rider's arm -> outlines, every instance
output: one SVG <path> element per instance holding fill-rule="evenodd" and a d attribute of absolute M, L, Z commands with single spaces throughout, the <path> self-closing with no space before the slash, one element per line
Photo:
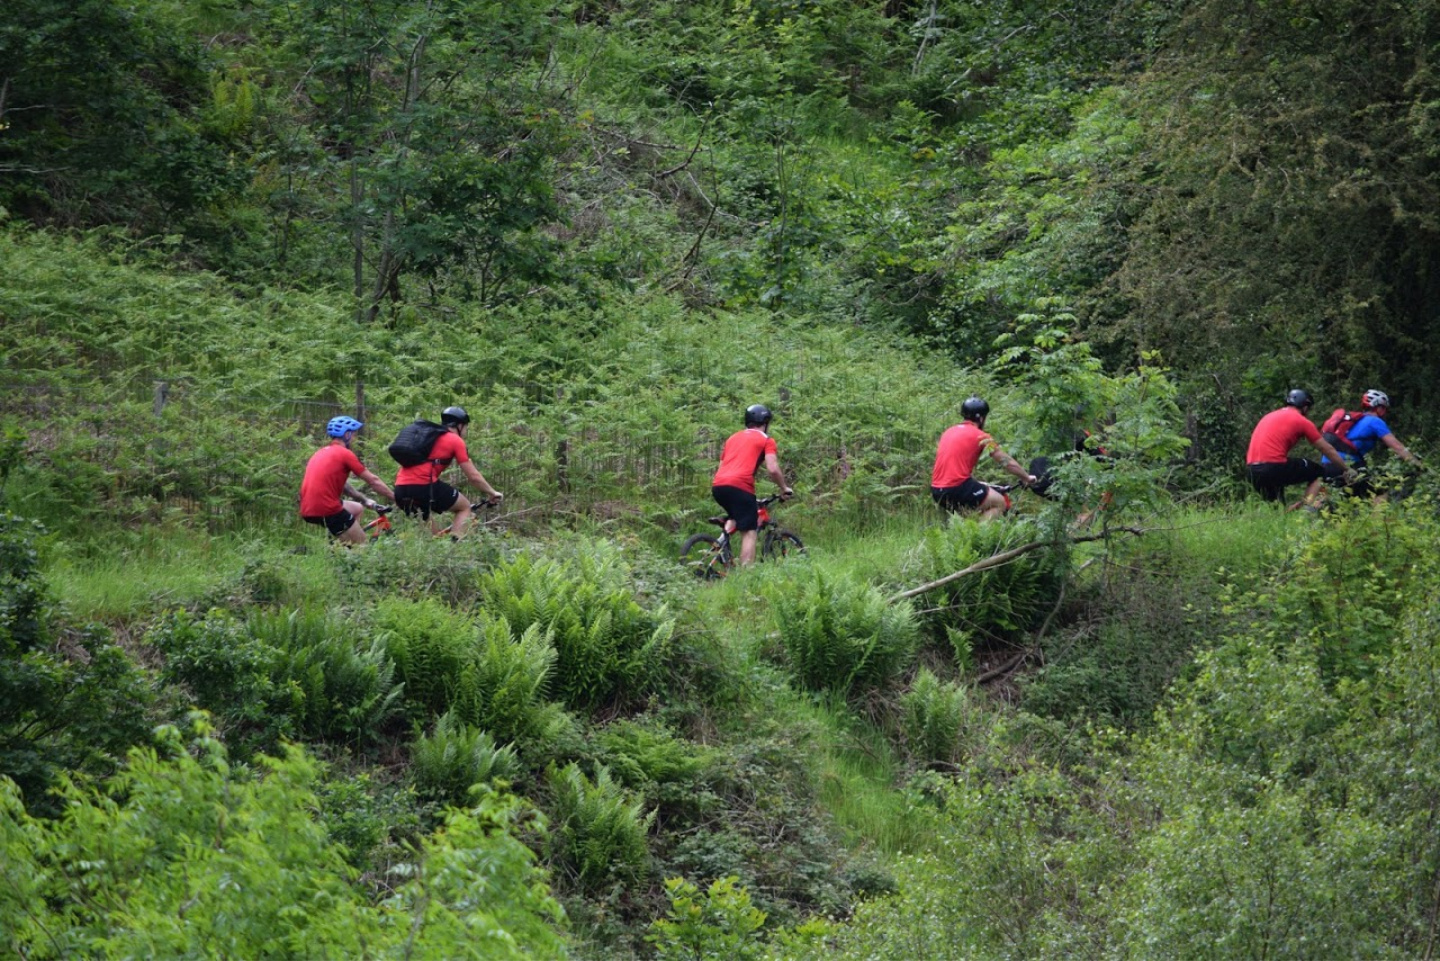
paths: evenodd
<path fill-rule="evenodd" d="M 781 489 L 785 496 L 793 495 L 793 489 L 788 486 L 778 461 L 778 456 L 773 453 L 766 453 L 764 461 L 764 465 L 770 477 Z"/>
<path fill-rule="evenodd" d="M 1006 453 L 996 445 L 991 445 L 989 451 L 990 457 L 1004 469 L 1019 479 L 1021 483 L 1028 486 L 1036 483 L 1036 477 L 1030 473 L 1012 457 Z"/>
<path fill-rule="evenodd" d="M 1413 463 L 1418 463 L 1419 459 L 1417 455 L 1410 451 L 1391 433 L 1385 435 L 1381 438 L 1382 442 L 1399 456 L 1404 459 Z"/>
<path fill-rule="evenodd" d="M 1334 464 L 1340 465 L 1343 467 L 1348 467 L 1348 463 L 1336 449 L 1327 441 L 1322 437 L 1313 442 L 1314 446 Z"/>
<path fill-rule="evenodd" d="M 394 502 L 394 494 L 390 487 L 376 475 L 367 469 L 359 474 L 360 478 L 372 489 L 388 500 Z M 345 491 L 350 492 L 352 488 L 347 483 Z M 369 498 L 356 497 L 363 501 L 369 501 Z"/>
<path fill-rule="evenodd" d="M 494 489 L 475 466 L 473 461 L 466 460 L 460 465 L 463 472 L 472 485 L 484 492 L 491 499 L 496 501 L 503 500 L 504 494 Z"/>

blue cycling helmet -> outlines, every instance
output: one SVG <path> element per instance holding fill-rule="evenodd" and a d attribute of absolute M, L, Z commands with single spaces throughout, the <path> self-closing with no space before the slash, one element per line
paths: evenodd
<path fill-rule="evenodd" d="M 341 438 L 349 431 L 359 431 L 363 426 L 362 422 L 347 416 L 338 416 L 333 418 L 327 423 L 326 432 L 330 437 Z"/>

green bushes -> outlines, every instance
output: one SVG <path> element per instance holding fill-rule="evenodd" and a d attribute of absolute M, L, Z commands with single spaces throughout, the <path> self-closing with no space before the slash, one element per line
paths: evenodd
<path fill-rule="evenodd" d="M 546 698 L 557 655 L 549 634 L 534 623 L 517 637 L 508 621 L 486 612 L 477 618 L 450 609 L 437 601 L 390 598 L 377 605 L 372 617 L 406 684 L 406 704 L 413 719 L 423 721 L 453 712 L 456 721 L 483 729 L 501 741 L 519 741 L 543 752 L 546 745 L 566 735 L 572 722 L 561 707 Z"/>
<path fill-rule="evenodd" d="M 259 758 L 260 773 L 230 766 L 225 750 L 202 729 L 188 742 L 175 728 L 160 731 L 160 748 L 132 751 L 127 768 L 102 791 L 64 783 L 64 816 L 43 822 L 24 814 L 10 781 L 0 781 L 0 947 L 19 957 L 61 957 L 83 954 L 132 957 L 277 956 L 503 958 L 560 957 L 566 946 L 557 928 L 564 917 L 531 853 L 515 836 L 532 819 L 519 800 L 491 793 L 480 796 L 469 810 L 450 812 L 442 829 L 421 842 L 394 874 L 396 885 L 383 902 L 372 902 L 315 816 L 317 765 L 298 748 L 279 758 Z"/>
<path fill-rule="evenodd" d="M 44 532 L 40 525 L 0 511 L 0 776 L 12 778 L 31 811 L 52 812 L 60 802 L 48 792 L 62 772 L 107 775 L 131 745 L 141 742 L 156 719 L 151 716 L 158 703 L 152 678 L 99 628 L 62 630 L 55 622 L 54 604 L 40 573 L 37 540 Z"/>
<path fill-rule="evenodd" d="M 939 679 L 929 669 L 921 668 L 908 691 L 901 696 L 898 724 L 905 746 L 912 760 L 922 765 L 952 766 L 963 758 L 966 746 L 964 736 L 971 719 L 980 709 L 971 702 L 970 693 L 963 687 Z"/>
<path fill-rule="evenodd" d="M 411 748 L 411 772 L 421 796 L 450 804 L 465 804 L 472 785 L 493 782 L 498 779 L 512 780 L 521 768 L 515 750 L 508 745 L 498 745 L 489 734 L 457 719 L 452 711 L 439 718 L 432 732 L 416 739 Z"/>
<path fill-rule="evenodd" d="M 405 701 L 412 714 L 424 717 L 441 715 L 449 709 L 456 680 L 472 658 L 478 632 L 474 620 L 434 599 L 413 600 L 390 596 L 378 602 L 371 611 L 371 624 L 383 639 L 405 688 Z"/>
<path fill-rule="evenodd" d="M 969 665 L 972 646 L 983 649 L 1004 643 L 1035 624 L 1040 614 L 1053 605 L 1061 584 L 1060 569 L 1064 556 L 1037 551 L 1008 562 L 959 578 L 925 595 L 927 610 L 923 621 L 936 641 L 949 646 L 959 666 Z M 982 524 L 952 516 L 946 523 L 929 529 L 909 566 L 914 581 L 929 582 L 964 569 L 981 560 L 1045 536 L 1038 527 L 1026 523 Z"/>
<path fill-rule="evenodd" d="M 832 691 L 848 697 L 888 685 L 909 664 L 920 638 L 915 615 L 908 603 L 890 604 L 877 588 L 852 578 L 828 576 L 818 571 L 798 579 L 785 581 L 769 591 L 771 609 L 789 670 L 803 688 L 815 691 Z"/>
<path fill-rule="evenodd" d="M 151 629 L 145 639 L 165 656 L 162 678 L 186 687 L 199 705 L 212 711 L 233 738 L 233 747 L 243 755 L 273 744 L 281 737 L 307 736 L 355 741 L 373 739 L 397 710 L 401 693 L 390 656 L 378 642 L 359 647 L 347 626 L 315 610 L 259 612 L 245 622 L 220 609 L 199 617 L 185 612 L 170 613 Z"/>
<path fill-rule="evenodd" d="M 496 567 L 480 578 L 479 591 L 483 604 L 522 632 L 535 626 L 552 637 L 556 655 L 552 694 L 569 707 L 591 711 L 608 706 L 633 704 L 651 692 L 674 633 L 675 622 L 663 606 L 652 612 L 640 607 L 628 585 L 628 572 L 613 552 L 592 551 L 566 563 L 522 557 Z"/>
<path fill-rule="evenodd" d="M 553 830 L 551 842 L 551 860 L 568 872 L 582 889 L 594 891 L 609 883 L 633 883 L 647 874 L 649 855 L 646 835 L 655 818 L 654 812 L 645 813 L 642 802 L 630 800 L 605 766 L 598 766 L 593 780 L 587 777 L 575 763 L 561 768 L 550 766 L 547 777 L 552 798 Z"/>

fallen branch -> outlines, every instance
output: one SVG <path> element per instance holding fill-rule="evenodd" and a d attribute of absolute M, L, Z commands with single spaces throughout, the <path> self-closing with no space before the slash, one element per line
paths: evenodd
<path fill-rule="evenodd" d="M 1027 553 L 1043 548 L 1057 546 L 1066 541 L 1052 539 L 1031 542 L 983 559 L 963 569 L 936 580 L 899 593 L 888 598 L 888 603 L 897 603 L 902 600 L 917 596 L 953 582 L 967 575 L 1000 566 Z M 1100 533 L 1069 538 L 1068 543 L 1078 543 L 1106 539 L 1110 534 L 1123 531 L 1138 536 L 1146 532 L 1144 528 L 1116 527 Z"/>
<path fill-rule="evenodd" d="M 1019 666 L 1036 652 L 1036 648 L 1027 647 L 1000 665 L 978 676 L 975 681 L 977 685 L 986 683 L 991 680 L 1007 674 Z"/>

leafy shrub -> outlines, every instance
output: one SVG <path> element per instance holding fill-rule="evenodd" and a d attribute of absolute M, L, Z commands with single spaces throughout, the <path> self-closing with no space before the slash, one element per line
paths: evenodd
<path fill-rule="evenodd" d="M 378 544 L 379 550 L 346 552 L 338 558 L 340 578 L 354 593 L 396 595 L 423 600 L 435 600 L 458 608 L 471 599 L 477 577 L 499 560 L 499 549 L 492 538 L 469 535 L 459 544 L 448 544 L 441 550 L 423 526 L 411 521 L 396 519 L 397 534 Z"/>
<path fill-rule="evenodd" d="M 617 779 L 643 796 L 648 803 L 656 804 L 666 823 L 677 819 L 704 820 L 707 813 L 715 811 L 722 803 L 711 782 L 720 762 L 718 751 L 695 744 L 676 735 L 654 719 L 620 720 L 608 725 L 594 737 L 597 759 L 608 767 Z"/>
<path fill-rule="evenodd" d="M 454 679 L 451 703 L 458 717 L 468 723 L 490 731 L 503 740 L 533 739 L 542 736 L 556 720 L 557 706 L 548 704 L 546 696 L 557 656 L 549 635 L 533 624 L 517 637 L 505 618 L 486 615 L 480 619 L 478 640 L 468 653 L 467 663 Z"/>
<path fill-rule="evenodd" d="M 478 959 L 562 956 L 566 947 L 556 928 L 563 917 L 529 851 L 515 836 L 529 816 L 517 799 L 486 793 L 470 809 L 451 812 L 441 830 L 421 841 L 408 863 L 397 867 L 394 892 L 378 905 L 352 878 L 342 852 L 315 818 L 317 764 L 296 747 L 280 758 L 260 758 L 263 776 L 230 765 L 223 747 L 201 728 L 190 741 L 173 727 L 160 730 L 161 749 L 134 749 L 125 770 L 101 791 L 63 782 L 64 816 L 37 821 L 22 811 L 12 783 L 0 778 L 0 941 L 17 956 L 107 955 L 133 957 L 202 957 L 218 951 L 240 957 L 312 955 L 343 957 L 416 956 Z"/>
<path fill-rule="evenodd" d="M 47 792 L 59 774 L 66 771 L 102 774 L 112 770 L 125 750 L 146 737 L 156 700 L 151 678 L 99 629 L 57 632 L 51 598 L 41 577 L 36 541 L 44 532 L 40 525 L 0 511 L 0 774 L 14 779 L 31 810 L 52 812 L 59 802 Z"/>
<path fill-rule="evenodd" d="M 547 775 L 552 798 L 553 830 L 550 849 L 552 861 L 568 872 L 580 888 L 592 892 L 609 883 L 634 883 L 646 875 L 648 866 L 647 833 L 655 818 L 655 813 L 644 813 L 642 802 L 630 800 L 622 786 L 614 781 L 608 768 L 599 765 L 593 782 L 573 763 L 561 768 L 549 767 Z"/>
<path fill-rule="evenodd" d="M 301 733 L 325 739 L 359 740 L 374 739 L 397 711 L 403 687 L 394 680 L 395 667 L 380 640 L 358 649 L 348 625 L 335 623 L 320 610 L 298 610 L 258 613 L 251 618 L 246 629 L 259 643 L 280 651 L 273 669 L 277 683 L 290 691 L 296 725 Z"/>
<path fill-rule="evenodd" d="M 592 551 L 566 563 L 522 557 L 496 567 L 481 577 L 479 589 L 485 606 L 504 617 L 515 630 L 523 632 L 536 625 L 552 635 L 557 657 L 553 686 L 555 697 L 572 708 L 594 710 L 619 703 L 630 703 L 650 693 L 676 626 L 663 606 L 654 612 L 645 610 L 622 582 L 626 573 L 614 554 Z"/>
<path fill-rule="evenodd" d="M 728 876 L 713 881 L 703 895 L 696 885 L 682 878 L 667 878 L 665 885 L 670 904 L 666 917 L 653 921 L 647 940 L 656 945 L 656 957 L 664 961 L 694 961 L 759 958 L 762 952 L 759 934 L 767 915 L 752 905 L 749 892 L 738 885 L 738 877 Z"/>
<path fill-rule="evenodd" d="M 970 645 L 986 647 L 1013 637 L 1033 625 L 1039 614 L 1053 604 L 1061 583 L 1055 557 L 1038 551 L 958 579 L 925 594 L 928 610 L 922 617 L 937 641 L 947 644 L 960 664 L 968 663 Z M 928 529 L 914 561 L 916 581 L 934 581 L 1040 536 L 1038 528 L 1028 524 L 980 524 L 954 516 L 947 523 Z"/>
<path fill-rule="evenodd" d="M 963 735 L 969 719 L 975 709 L 970 705 L 969 692 L 963 687 L 941 680 L 928 669 L 921 668 L 909 689 L 900 699 L 900 727 L 906 747 L 912 759 L 923 765 L 951 765 L 960 759 L 964 748 Z"/>
<path fill-rule="evenodd" d="M 621 720 L 608 725 L 597 734 L 596 740 L 604 753 L 607 765 L 622 781 L 635 788 L 648 783 L 682 783 L 691 782 L 702 775 L 712 761 L 712 752 L 675 735 L 661 725 L 631 720 Z"/>
<path fill-rule="evenodd" d="M 198 705 L 213 712 L 222 727 L 230 735 L 235 750 L 243 757 L 296 732 L 294 715 L 304 698 L 278 681 L 283 653 L 250 633 L 243 622 L 224 610 L 213 610 L 200 617 L 181 610 L 164 615 L 148 632 L 145 639 L 165 656 L 161 676 L 167 682 L 184 686 Z"/>
<path fill-rule="evenodd" d="M 330 769 L 316 787 L 319 804 L 317 815 L 324 826 L 329 840 L 343 847 L 345 860 L 361 872 L 377 872 L 406 857 L 417 841 L 422 826 L 414 789 L 394 782 L 387 772 L 337 771 Z"/>
<path fill-rule="evenodd" d="M 413 713 L 420 717 L 439 716 L 448 710 L 458 678 L 471 661 L 478 631 L 473 619 L 448 607 L 439 600 L 427 598 L 416 600 L 388 596 L 377 603 L 371 613 L 371 624 L 380 634 L 405 686 L 404 700 Z"/>
<path fill-rule="evenodd" d="M 394 681 L 394 666 L 380 642 L 358 650 L 346 627 L 316 609 L 259 612 L 243 622 L 228 612 L 214 609 L 198 619 L 185 611 L 168 614 L 147 634 L 147 640 L 165 655 L 164 679 L 186 686 L 198 704 L 211 711 L 235 737 L 237 752 L 246 755 L 283 737 L 302 735 L 358 741 L 375 737 L 394 714 L 403 688 Z"/>
<path fill-rule="evenodd" d="M 853 695 L 889 685 L 909 663 L 920 640 L 916 618 L 908 602 L 891 605 L 877 588 L 853 578 L 828 576 L 817 570 L 797 579 L 782 582 L 768 590 L 773 618 L 792 675 L 805 689 Z"/>
<path fill-rule="evenodd" d="M 453 712 L 447 712 L 438 719 L 432 731 L 417 738 L 411 749 L 411 772 L 421 796 L 449 804 L 464 804 L 472 785 L 502 779 L 511 780 L 521 768 L 514 749 L 508 745 L 498 745 L 490 735 L 458 719 Z"/>

